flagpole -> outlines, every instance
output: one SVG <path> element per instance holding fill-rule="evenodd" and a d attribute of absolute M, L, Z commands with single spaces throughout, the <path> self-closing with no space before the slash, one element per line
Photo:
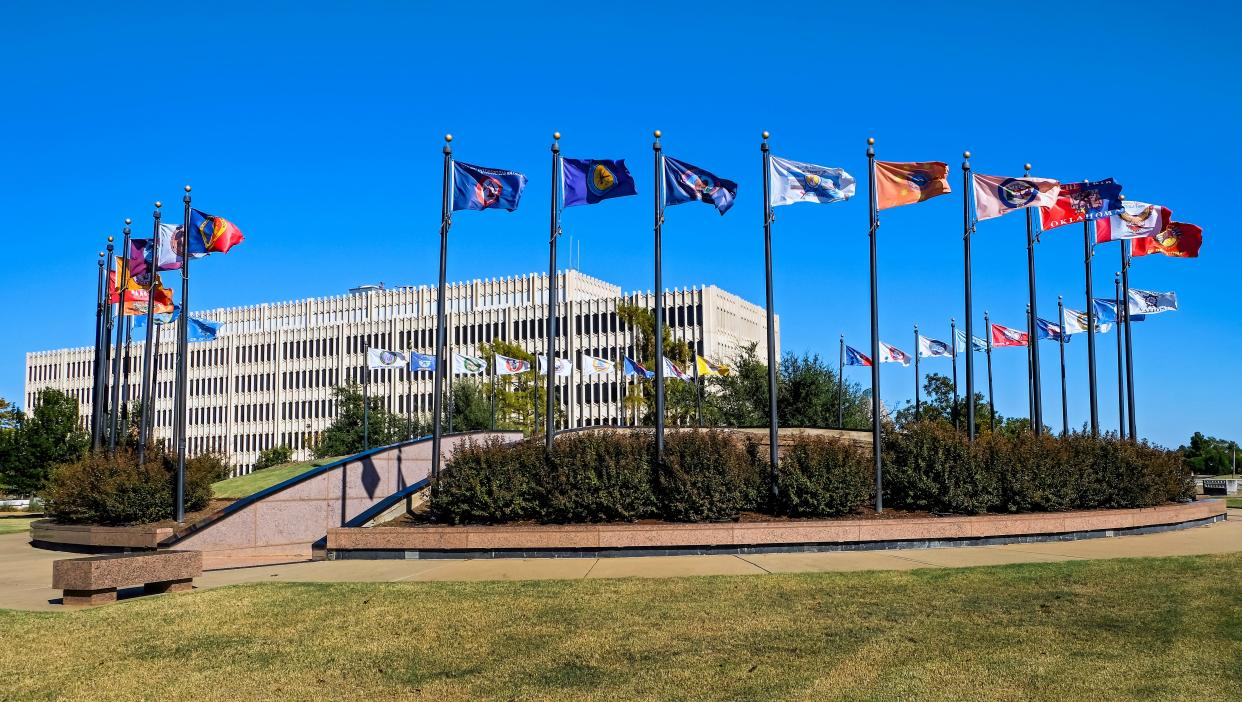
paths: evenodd
<path fill-rule="evenodd" d="M 991 325 L 988 313 L 985 309 L 984 317 L 985 323 L 987 348 L 986 349 L 988 388 L 988 399 L 990 430 L 994 435 L 995 432 L 995 419 L 993 389 L 992 362 L 992 342 Z"/>
<path fill-rule="evenodd" d="M 881 456 L 882 451 L 878 316 L 877 243 L 876 238 L 879 224 L 876 191 L 874 138 L 868 138 L 866 155 L 868 160 L 869 207 L 870 296 L 872 403 L 872 435 L 876 498 L 875 509 L 878 514 L 883 511 L 882 468 Z"/>
<path fill-rule="evenodd" d="M 973 343 L 971 261 L 971 236 L 974 226 L 971 218 L 970 207 L 971 183 L 970 151 L 964 151 L 962 167 L 963 175 L 964 243 L 965 331 L 968 347 L 966 359 L 966 401 L 968 440 L 973 443 L 976 429 L 975 423 Z"/>
<path fill-rule="evenodd" d="M 955 431 L 960 431 L 959 410 L 958 380 L 957 367 L 957 348 L 955 319 L 951 317 L 951 332 L 952 364 L 953 394 L 953 404 L 951 412 L 952 420 L 954 425 Z"/>
<path fill-rule="evenodd" d="M 1096 365 L 1095 340 L 1095 328 L 1096 324 L 1094 311 L 1092 277 L 1091 265 L 1093 256 L 1090 227 L 1090 221 L 1084 220 L 1084 257 L 1087 326 L 1089 390 L 1090 428 L 1093 436 L 1097 436 L 1099 432 Z"/>
<path fill-rule="evenodd" d="M 1026 306 L 1026 318 L 1028 329 L 1027 342 L 1025 346 L 1028 357 L 1028 416 L 1032 427 L 1032 431 L 1034 431 L 1036 413 L 1034 405 L 1035 401 L 1034 386 L 1034 379 L 1031 371 L 1032 357 L 1036 350 L 1034 345 L 1035 335 L 1033 331 L 1034 324 L 1029 303 Z M 1037 436 L 1039 432 L 1035 432 Z"/>
<path fill-rule="evenodd" d="M 190 309 L 188 301 L 189 294 L 190 236 L 191 186 L 186 185 L 183 200 L 182 267 L 181 311 L 178 321 L 178 364 L 176 378 L 175 419 L 177 446 L 177 465 L 175 491 L 175 507 L 174 518 L 177 523 L 183 523 L 185 519 L 185 472 L 187 440 L 188 400 L 188 334 Z"/>
<path fill-rule="evenodd" d="M 660 143 L 661 131 L 657 129 L 654 133 L 655 140 L 653 144 L 654 165 L 654 246 L 655 251 L 654 276 L 654 337 L 656 449 L 657 463 L 662 462 L 664 453 L 664 435 L 665 417 L 663 333 L 665 311 L 662 284 L 662 226 L 663 220 L 662 197 L 662 148 Z"/>
<path fill-rule="evenodd" d="M 845 362 L 845 351 L 844 338 L 842 333 L 839 342 L 838 390 L 838 429 L 844 429 L 843 416 L 843 373 Z"/>
<path fill-rule="evenodd" d="M 551 147 L 552 159 L 552 169 L 550 207 L 549 270 L 548 279 L 548 318 L 546 336 L 547 385 L 545 446 L 548 453 L 552 450 L 555 431 L 556 376 L 554 362 L 554 357 L 558 332 L 556 267 L 557 257 L 557 240 L 560 234 L 558 195 L 557 187 L 560 173 L 561 159 L 559 144 L 560 132 L 553 132 L 554 142 Z"/>
<path fill-rule="evenodd" d="M 414 390 L 415 380 L 417 377 L 410 367 L 410 362 L 415 351 L 413 351 L 413 344 L 411 344 L 410 354 L 411 358 L 407 358 L 406 368 L 407 372 L 407 393 L 406 402 L 407 424 L 407 440 L 412 440 L 414 437 L 414 412 L 413 408 L 414 404 Z"/>
<path fill-rule="evenodd" d="M 138 454 L 139 465 L 145 465 L 145 452 L 147 443 L 151 438 L 149 429 L 154 394 L 152 386 L 153 369 L 152 364 L 155 331 L 154 314 L 154 292 L 159 268 L 160 224 L 162 202 L 156 201 L 153 216 L 153 234 L 149 244 L 151 262 L 148 268 L 148 299 L 142 370 L 142 387 L 140 393 L 141 409 Z"/>
<path fill-rule="evenodd" d="M 106 249 L 107 257 L 105 268 L 107 282 L 104 299 L 104 329 L 101 341 L 102 351 L 100 369 L 100 433 L 99 442 L 101 448 L 104 441 L 104 434 L 108 433 L 109 451 L 115 447 L 110 429 L 111 423 L 110 417 L 115 412 L 108 402 L 111 384 L 109 380 L 112 353 L 111 342 L 111 335 L 115 322 L 112 310 L 111 295 L 112 281 L 116 272 L 114 266 L 114 237 L 108 236 Z M 122 291 L 118 288 L 119 300 Z"/>
<path fill-rule="evenodd" d="M 1118 399 L 1119 421 L 1119 436 L 1123 441 L 1127 436 L 1125 381 L 1125 369 L 1123 335 L 1124 328 L 1119 315 L 1117 323 L 1117 329 L 1116 339 L 1117 363 Z M 1120 272 L 1115 272 L 1115 299 L 1117 314 L 1121 315 L 1121 281 Z"/>
<path fill-rule="evenodd" d="M 363 374 L 364 401 L 363 406 L 363 427 L 364 451 L 369 449 L 369 387 L 371 372 L 369 364 L 369 357 L 370 345 L 364 346 L 364 356 L 365 362 L 362 370 Z"/>
<path fill-rule="evenodd" d="M 452 134 L 446 134 L 443 150 L 442 209 L 440 232 L 440 257 L 437 302 L 436 359 L 433 384 L 433 430 L 431 475 L 433 479 L 438 478 L 441 460 L 442 416 L 442 394 L 444 381 L 446 358 L 445 352 L 446 338 L 446 275 L 448 235 L 451 225 L 450 180 L 452 173 Z"/>
<path fill-rule="evenodd" d="M 1123 240 L 1121 252 L 1122 261 L 1121 268 L 1122 293 L 1120 302 L 1118 306 L 1119 314 L 1124 315 L 1126 382 L 1128 402 L 1128 424 L 1129 436 L 1132 441 L 1138 441 L 1135 411 L 1135 395 L 1133 369 L 1132 334 L 1129 307 L 1130 292 L 1128 277 L 1128 271 L 1132 258 L 1131 254 L 1132 244 L 1130 240 Z"/>
<path fill-rule="evenodd" d="M 769 477 L 771 497 L 775 499 L 778 495 L 776 480 L 778 461 L 778 400 L 776 343 L 775 338 L 774 303 L 771 234 L 771 224 L 774 218 L 771 205 L 770 161 L 771 157 L 768 142 L 770 135 L 769 131 L 763 131 L 761 148 L 763 173 L 764 236 L 765 256 L 767 349 L 769 416 Z"/>
<path fill-rule="evenodd" d="M 919 419 L 921 411 L 920 390 L 919 385 L 920 365 L 919 338 L 918 325 L 914 324 L 915 348 L 914 360 L 915 366 L 915 417 L 916 421 Z"/>
<path fill-rule="evenodd" d="M 693 345 L 692 352 L 692 362 L 694 369 L 694 380 L 696 392 L 696 420 L 698 428 L 702 428 L 703 424 L 702 419 L 702 398 L 703 394 L 702 381 L 699 371 L 697 333 L 696 328 L 696 339 Z"/>
<path fill-rule="evenodd" d="M 497 375 L 495 371 L 495 354 L 493 351 L 493 370 L 491 380 L 491 430 L 496 431 L 496 379 Z"/>
<path fill-rule="evenodd" d="M 1025 207 L 1028 257 L 1028 281 L 1030 310 L 1028 332 L 1028 338 L 1031 345 L 1030 366 L 1033 394 L 1033 409 L 1032 422 L 1036 436 L 1043 434 L 1042 374 L 1038 346 L 1036 342 L 1036 331 L 1038 312 L 1037 304 L 1035 252 L 1034 245 L 1037 241 L 1034 235 L 1034 217 L 1032 209 Z M 1029 177 L 1031 163 L 1024 164 L 1025 174 Z"/>
<path fill-rule="evenodd" d="M 128 287 L 128 267 L 131 230 L 129 225 L 133 221 L 127 218 L 123 230 L 122 258 L 121 267 L 117 275 L 118 298 L 115 350 L 115 355 L 112 362 L 112 370 L 113 378 L 110 405 L 112 409 L 110 420 L 109 451 L 114 452 L 117 444 L 119 409 L 121 405 L 121 388 L 122 352 L 124 348 L 125 310 L 125 298 Z"/>
<path fill-rule="evenodd" d="M 1068 435 L 1068 417 L 1067 402 L 1065 356 L 1065 348 L 1066 334 L 1064 309 L 1062 296 L 1058 296 L 1059 331 L 1058 340 L 1060 359 L 1061 397 L 1063 427 L 1062 436 Z"/>
<path fill-rule="evenodd" d="M 158 351 L 162 341 L 162 329 L 164 325 L 160 323 L 155 330 L 155 336 L 156 360 L 151 370 L 152 402 L 154 404 L 156 395 L 158 394 L 158 372 L 159 368 Z M 154 442 L 154 428 L 156 417 L 156 413 L 153 406 L 149 419 L 150 424 L 146 429 L 149 438 Z"/>
<path fill-rule="evenodd" d="M 92 371 L 91 445 L 93 450 L 98 450 L 101 445 L 100 435 L 101 431 L 102 406 L 101 397 L 102 393 L 101 384 L 102 350 L 103 352 L 102 338 L 105 332 L 104 321 L 104 307 L 106 303 L 108 292 L 105 269 L 106 252 L 99 252 L 96 309 L 96 329 Z"/>

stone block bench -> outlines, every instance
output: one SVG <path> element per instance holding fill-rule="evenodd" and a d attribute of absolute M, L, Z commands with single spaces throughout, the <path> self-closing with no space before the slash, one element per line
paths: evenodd
<path fill-rule="evenodd" d="M 192 588 L 192 579 L 202 575 L 202 554 L 197 551 L 162 551 L 154 552 L 107 555 L 54 561 L 52 588 L 63 590 L 63 605 L 97 605 L 116 601 L 116 588 L 143 585 L 146 594 L 187 591 Z"/>

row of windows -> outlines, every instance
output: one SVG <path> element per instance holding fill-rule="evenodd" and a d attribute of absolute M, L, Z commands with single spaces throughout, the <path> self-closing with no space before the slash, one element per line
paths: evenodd
<path fill-rule="evenodd" d="M 282 355 L 285 360 L 294 359 L 300 359 L 335 355 L 337 351 L 337 340 L 333 338 L 316 338 L 297 341 L 288 341 L 282 343 Z"/>
<path fill-rule="evenodd" d="M 298 389 L 314 387 L 333 387 L 337 385 L 339 380 L 339 371 L 335 369 L 307 369 L 299 371 L 289 371 L 282 373 L 282 389 Z"/>

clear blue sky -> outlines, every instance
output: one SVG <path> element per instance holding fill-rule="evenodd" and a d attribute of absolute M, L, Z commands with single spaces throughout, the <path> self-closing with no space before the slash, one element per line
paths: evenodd
<path fill-rule="evenodd" d="M 865 183 L 865 138 L 875 136 L 880 159 L 949 161 L 955 194 L 885 212 L 880 232 L 881 338 L 912 352 L 912 324 L 947 339 L 949 316 L 962 317 L 960 155 L 967 148 L 979 173 L 1016 174 L 1030 160 L 1035 175 L 1071 180 L 1115 176 L 1130 198 L 1160 203 L 1207 231 L 1201 259 L 1139 259 L 1131 272 L 1134 287 L 1177 291 L 1182 308 L 1135 326 L 1139 431 L 1159 443 L 1177 446 L 1194 430 L 1238 438 L 1241 336 L 1233 277 L 1242 248 L 1228 217 L 1239 154 L 1239 10 L 1226 3 L 1111 2 L 1056 6 L 939 3 L 906 9 L 873 5 L 682 3 L 541 6 L 443 3 L 215 3 L 205 4 L 9 3 L 0 32 L 2 85 L 0 199 L 11 249 L 0 268 L 10 300 L 0 341 L 0 396 L 21 400 L 24 352 L 92 343 L 96 252 L 129 216 L 145 234 L 156 198 L 178 213 L 182 184 L 193 184 L 196 206 L 236 221 L 248 238 L 240 248 L 194 267 L 192 306 L 198 309 L 336 294 L 358 283 L 428 284 L 436 277 L 442 135 L 452 131 L 462 161 L 524 171 L 531 183 L 518 212 L 459 213 L 452 232 L 449 279 L 512 275 L 546 268 L 550 134 L 559 129 L 567 157 L 628 158 L 640 196 L 567 211 L 563 230 L 582 243 L 581 269 L 634 290 L 651 285 L 651 130 L 660 127 L 666 152 L 741 183 L 736 206 L 724 218 L 698 204 L 669 209 L 665 231 L 665 281 L 671 287 L 711 282 L 761 304 L 763 287 L 759 133 L 767 129 L 776 155 L 845 168 Z M 862 348 L 868 339 L 867 207 L 861 196 L 844 204 L 780 207 L 774 227 L 777 306 L 786 350 L 822 352 L 835 363 L 838 333 Z M 1022 326 L 1027 292 L 1023 219 L 1013 215 L 982 223 L 974 244 L 976 325 L 987 308 L 1002 325 Z M 1041 314 L 1053 317 L 1057 294 L 1083 307 L 1082 233 L 1073 226 L 1047 233 L 1037 252 Z M 1004 414 L 1026 414 L 1025 353 L 1005 348 L 995 354 L 996 402 Z M 1072 424 L 1087 421 L 1085 337 L 1068 347 Z M 1099 345 L 1101 423 L 1117 426 L 1113 335 Z M 883 398 L 896 407 L 912 396 L 913 369 L 883 368 Z M 1055 344 L 1043 344 L 1047 420 L 1059 427 Z M 1119 252 L 1100 246 L 1095 269 L 1098 294 L 1110 295 Z M 931 359 L 923 367 L 948 372 L 948 362 Z"/>

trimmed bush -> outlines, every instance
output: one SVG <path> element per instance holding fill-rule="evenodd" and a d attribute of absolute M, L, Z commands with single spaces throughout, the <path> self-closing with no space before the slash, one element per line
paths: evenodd
<path fill-rule="evenodd" d="M 757 510 L 764 491 L 766 469 L 762 470 L 755 459 L 757 451 L 744 449 L 731 434 L 716 430 L 675 431 L 666 435 L 663 465 L 656 466 L 655 491 L 663 519 L 683 522 L 718 521 L 736 518 L 742 511 Z"/>
<path fill-rule="evenodd" d="M 630 521 L 658 516 L 659 505 L 653 490 L 651 459 L 654 441 L 650 433 L 575 432 L 555 439 L 552 459 L 538 480 L 541 488 L 542 521 L 557 523 L 614 521 Z"/>
<path fill-rule="evenodd" d="M 115 454 L 102 451 L 91 453 L 76 461 L 55 468 L 43 496 L 47 515 L 59 522 L 121 526 L 155 522 L 173 518 L 176 458 L 155 447 L 148 450 L 146 466 L 138 466 L 136 451 L 129 448 L 118 448 Z M 206 508 L 212 496 L 211 484 L 228 476 L 228 466 L 219 455 L 207 454 L 186 460 L 185 510 L 192 513 Z"/>
<path fill-rule="evenodd" d="M 783 449 L 776 473 L 777 495 L 773 504 L 773 512 L 784 516 L 803 517 L 839 516 L 851 513 L 871 502 L 874 495 L 874 482 L 872 457 L 869 451 L 849 442 L 813 436 L 799 436 Z"/>
<path fill-rule="evenodd" d="M 888 505 L 937 512 L 972 514 L 987 512 L 1000 503 L 1000 491 L 995 469 L 996 458 L 989 455 L 993 447 L 980 439 L 973 449 L 964 437 L 950 426 L 936 422 L 913 423 L 900 432 L 887 432 L 883 438 L 884 487 Z"/>
<path fill-rule="evenodd" d="M 539 519 L 543 513 L 537 481 L 545 466 L 545 456 L 542 442 L 528 440 L 508 445 L 496 438 L 482 443 L 469 439 L 458 447 L 451 461 L 446 464 L 432 487 L 429 508 L 439 520 L 452 524 L 481 524 Z"/>
<path fill-rule="evenodd" d="M 266 469 L 274 466 L 290 462 L 293 454 L 292 449 L 286 445 L 281 445 L 265 449 L 260 452 L 253 469 L 255 471 Z"/>

